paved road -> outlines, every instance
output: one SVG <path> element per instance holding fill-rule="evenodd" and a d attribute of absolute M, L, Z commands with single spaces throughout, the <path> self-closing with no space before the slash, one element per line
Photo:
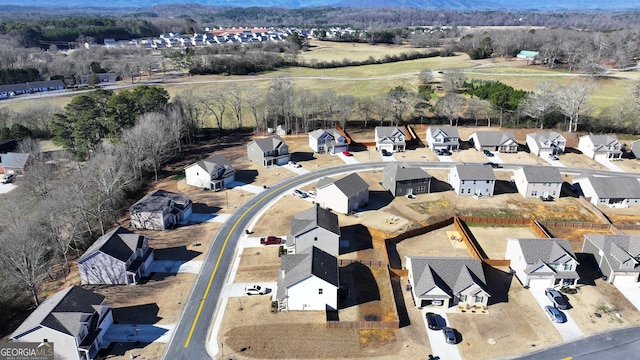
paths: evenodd
<path fill-rule="evenodd" d="M 163 356 L 167 360 L 179 360 L 206 359 L 210 358 L 216 354 L 207 354 L 206 345 L 209 334 L 209 329 L 217 310 L 225 279 L 232 264 L 234 254 L 237 243 L 249 225 L 250 221 L 259 213 L 262 208 L 292 189 L 325 176 L 331 176 L 343 173 L 380 169 L 385 166 L 386 162 L 372 162 L 370 163 L 347 164 L 335 167 L 321 169 L 283 181 L 269 189 L 258 194 L 237 209 L 235 213 L 225 222 L 211 243 L 201 270 L 173 334 Z M 450 168 L 453 163 L 431 162 L 408 162 L 409 164 L 426 168 Z M 560 172 L 578 174 L 584 173 L 606 175 L 612 172 L 569 168 L 565 168 Z M 522 166 L 517 164 L 504 164 L 504 169 L 514 169 Z M 640 174 L 630 174 L 639 178 Z"/>

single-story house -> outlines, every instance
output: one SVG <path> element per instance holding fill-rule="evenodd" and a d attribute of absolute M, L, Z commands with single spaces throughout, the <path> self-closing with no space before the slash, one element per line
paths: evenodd
<path fill-rule="evenodd" d="M 30 155 L 27 153 L 20 153 L 10 152 L 5 154 L 0 154 L 0 172 L 7 174 L 20 174 L 24 173 L 24 170 L 28 161 Z"/>
<path fill-rule="evenodd" d="M 42 92 L 58 90 L 65 90 L 65 85 L 63 81 L 59 79 L 56 80 L 42 81 L 27 82 L 27 84 L 31 89 L 32 93 L 38 92 Z"/>
<path fill-rule="evenodd" d="M 462 164 L 460 165 L 456 165 L 450 169 L 448 176 L 448 182 L 453 188 L 457 195 L 491 196 L 493 197 L 496 178 L 492 168 L 490 165 L 471 164 Z"/>
<path fill-rule="evenodd" d="M 53 344 L 54 358 L 68 360 L 90 360 L 95 358 L 101 348 L 105 348 L 109 346 L 103 339 L 106 332 L 113 322 L 112 308 L 106 305 L 104 296 L 74 285 L 69 287 L 50 296 L 35 309 L 9 337 L 14 342 L 30 342 L 39 343 L 44 345 Z"/>
<path fill-rule="evenodd" d="M 391 162 L 383 168 L 382 187 L 389 191 L 395 196 L 412 195 L 427 193 L 431 193 L 431 183 L 432 177 L 425 171 L 418 167 L 410 166 L 406 163 Z"/>
<path fill-rule="evenodd" d="M 209 190 L 217 191 L 225 188 L 234 181 L 236 172 L 234 168 L 232 167 L 231 162 L 221 155 L 214 155 L 193 164 L 185 168 L 186 180 L 186 184 Z"/>
<path fill-rule="evenodd" d="M 287 238 L 287 248 L 290 253 L 301 253 L 310 252 L 313 247 L 319 248 L 333 256 L 339 256 L 339 249 L 341 233 L 337 215 L 326 209 L 321 208 L 317 203 L 311 208 L 294 215 L 291 224 L 291 230 L 290 234 Z"/>
<path fill-rule="evenodd" d="M 149 246 L 149 237 L 134 233 L 122 227 L 116 227 L 96 240 L 77 261 L 80 277 L 82 284 L 108 285 L 125 284 L 136 284 L 150 266 L 154 259 L 154 249 Z"/>
<path fill-rule="evenodd" d="M 603 279 L 611 283 L 637 283 L 639 278 L 640 270 L 640 236 L 635 235 L 615 235 L 593 234 L 585 234 L 582 253 L 593 254 L 597 265 L 603 275 Z"/>
<path fill-rule="evenodd" d="M 551 238 L 510 239 L 508 241 L 504 258 L 510 260 L 510 267 L 523 286 L 534 287 L 555 287 L 568 286 L 574 288 L 579 280 L 579 276 L 576 269 L 579 264 L 569 242 L 565 239 Z"/>
<path fill-rule="evenodd" d="M 428 146 L 431 150 L 442 150 L 457 151 L 459 148 L 459 135 L 458 130 L 456 126 L 440 125 L 438 126 L 431 126 L 427 128 L 426 133 L 426 139 Z"/>
<path fill-rule="evenodd" d="M 358 174 L 353 173 L 338 180 L 326 177 L 320 179 L 316 186 L 316 202 L 322 207 L 331 209 L 337 212 L 348 214 L 365 206 L 369 201 L 369 186 Z"/>
<path fill-rule="evenodd" d="M 188 218 L 192 212 L 192 202 L 187 195 L 179 194 L 163 190 L 156 190 L 144 196 L 144 197 L 130 207 L 130 211 L 131 225 L 138 229 L 159 230 L 164 230 L 175 224 Z"/>
<path fill-rule="evenodd" d="M 613 207 L 627 207 L 640 205 L 640 182 L 637 178 L 625 176 L 607 177 L 585 176 L 574 178 L 573 187 L 594 205 L 605 205 Z"/>
<path fill-rule="evenodd" d="M 592 159 L 620 159 L 622 155 L 622 147 L 616 136 L 607 134 L 608 135 L 585 135 L 580 137 L 579 140 L 578 149 L 585 155 Z"/>
<path fill-rule="evenodd" d="M 489 294 L 481 261 L 472 258 L 456 257 L 434 257 L 406 256 L 406 268 L 408 272 L 411 291 L 416 307 L 433 306 L 446 309 L 453 306 L 474 307 L 487 307 Z"/>
<path fill-rule="evenodd" d="M 390 126 L 379 126 L 374 129 L 375 135 L 376 151 L 382 151 L 383 149 L 390 153 L 395 152 L 400 152 L 405 151 L 406 145 L 406 138 L 407 136 L 404 131 L 404 127 Z"/>
<path fill-rule="evenodd" d="M 469 140 L 474 147 L 479 151 L 489 150 L 490 151 L 497 151 L 501 153 L 516 153 L 518 150 L 518 144 L 512 132 L 508 131 L 478 131 L 471 134 Z"/>
<path fill-rule="evenodd" d="M 309 133 L 309 146 L 315 153 L 327 153 L 334 154 L 341 153 L 348 150 L 349 145 L 345 137 L 336 129 L 318 129 Z"/>
<path fill-rule="evenodd" d="M 519 193 L 524 197 L 548 197 L 550 196 L 555 198 L 560 197 L 563 180 L 558 168 L 547 166 L 524 166 L 514 171 L 513 179 Z"/>
<path fill-rule="evenodd" d="M 286 254 L 281 257 L 281 265 L 278 277 L 276 298 L 278 302 L 279 309 L 286 310 L 299 310 L 332 311 L 338 309 L 339 269 L 336 257 L 314 246 L 309 252 L 298 254 Z"/>
<path fill-rule="evenodd" d="M 564 152 L 565 150 L 567 140 L 562 134 L 552 131 L 547 132 L 536 132 L 527 134 L 526 141 L 531 153 L 543 157 L 547 157 L 550 155 L 556 155 Z"/>
<path fill-rule="evenodd" d="M 540 53 L 536 51 L 522 50 L 515 56 L 518 58 L 524 59 L 529 61 L 533 61 L 536 60 L 539 54 Z"/>
<path fill-rule="evenodd" d="M 99 81 L 99 83 L 103 84 L 106 83 L 114 83 L 117 81 L 117 77 L 118 77 L 116 73 L 98 73 L 94 74 L 84 74 L 80 75 L 80 83 L 84 85 L 88 85 L 90 77 L 91 76 L 96 76 Z"/>
<path fill-rule="evenodd" d="M 266 167 L 270 166 L 287 164 L 290 160 L 289 148 L 279 135 L 275 135 L 253 141 L 247 145 L 247 152 L 249 160 Z"/>
<path fill-rule="evenodd" d="M 26 94 L 31 93 L 31 88 L 25 83 L 21 83 L 19 84 L 0 85 L 0 98 L 6 98 L 22 94 Z"/>

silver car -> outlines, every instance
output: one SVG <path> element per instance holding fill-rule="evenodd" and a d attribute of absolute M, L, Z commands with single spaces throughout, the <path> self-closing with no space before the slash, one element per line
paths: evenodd
<path fill-rule="evenodd" d="M 565 323 L 566 321 L 566 317 L 564 313 L 553 306 L 548 305 L 543 309 L 545 309 L 545 313 L 550 317 L 551 321 L 558 323 Z"/>

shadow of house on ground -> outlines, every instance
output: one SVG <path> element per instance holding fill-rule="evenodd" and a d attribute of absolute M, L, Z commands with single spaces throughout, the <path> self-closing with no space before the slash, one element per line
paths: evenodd
<path fill-rule="evenodd" d="M 373 249 L 372 237 L 367 227 L 363 225 L 359 224 L 355 224 L 349 226 L 341 227 L 341 239 L 344 239 L 348 241 L 348 246 L 344 247 L 341 246 L 339 250 L 340 255 L 354 252 L 369 249 Z"/>
<path fill-rule="evenodd" d="M 113 308 L 113 314 L 114 324 L 154 324 L 163 319 L 158 316 L 159 308 L 157 304 L 153 303 L 123 307 Z"/>
<path fill-rule="evenodd" d="M 193 213 L 207 214 L 216 213 L 222 209 L 221 207 L 208 205 L 203 203 L 193 203 L 192 205 Z"/>
<path fill-rule="evenodd" d="M 432 176 L 431 181 L 430 193 L 444 192 L 447 191 L 452 190 L 452 187 L 448 182 L 442 181 Z"/>
<path fill-rule="evenodd" d="M 190 250 L 185 247 L 187 246 L 179 246 L 177 247 L 173 247 L 158 249 L 154 249 L 154 259 L 157 260 L 185 261 L 189 261 L 201 254 L 201 252 Z"/>
<path fill-rule="evenodd" d="M 506 194 L 510 194 L 517 193 L 518 191 L 514 184 L 509 181 L 503 180 L 496 180 L 495 183 L 494 191 L 494 195 Z"/>
<path fill-rule="evenodd" d="M 345 295 L 339 297 L 338 308 L 342 309 L 381 299 L 379 288 L 374 276 L 368 267 L 358 262 L 353 263 L 339 268 L 339 276 L 341 285 L 345 290 Z"/>
<path fill-rule="evenodd" d="M 491 305 L 504 302 L 508 302 L 508 293 L 514 277 L 511 273 L 507 272 L 501 270 L 485 264 L 483 264 L 483 269 L 487 286 L 488 293 L 490 294 L 487 305 Z"/>
<path fill-rule="evenodd" d="M 390 204 L 394 198 L 389 191 L 383 190 L 385 191 L 369 191 L 369 202 L 365 210 L 379 210 Z"/>
<path fill-rule="evenodd" d="M 561 193 L 561 197 L 569 197 L 576 198 L 580 197 L 580 193 L 575 190 L 577 189 L 581 190 L 579 184 L 576 184 L 576 185 L 575 189 L 574 186 L 573 185 L 566 182 L 562 182 Z"/>
<path fill-rule="evenodd" d="M 589 253 L 576 253 L 577 260 L 580 265 L 577 267 L 577 271 L 580 278 L 578 281 L 578 285 L 596 286 L 595 280 L 604 277 L 598 266 L 594 255 Z"/>
<path fill-rule="evenodd" d="M 400 328 L 405 327 L 411 325 L 410 319 L 404 298 L 405 294 L 403 290 L 407 291 L 403 287 L 401 282 L 401 278 L 395 274 L 391 272 L 391 284 L 395 303 L 397 310 Z M 406 292 L 407 296 L 411 297 L 411 292 Z"/>
<path fill-rule="evenodd" d="M 235 180 L 242 183 L 249 184 L 253 183 L 256 179 L 258 175 L 258 171 L 250 169 L 251 170 L 240 170 L 236 169 Z"/>
<path fill-rule="evenodd" d="M 397 243 L 389 241 L 386 241 L 386 249 L 389 261 L 389 266 L 394 269 L 401 269 L 402 267 L 402 260 L 397 250 Z"/>
<path fill-rule="evenodd" d="M 314 154 L 314 153 L 310 151 L 308 152 L 296 152 L 290 153 L 291 159 L 292 160 L 297 162 L 301 162 L 310 161 L 315 159 Z"/>

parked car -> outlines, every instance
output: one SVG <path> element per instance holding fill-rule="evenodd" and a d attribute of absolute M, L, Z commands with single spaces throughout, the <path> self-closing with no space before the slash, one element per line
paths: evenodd
<path fill-rule="evenodd" d="M 307 194 L 309 197 L 314 198 L 316 197 L 316 195 L 314 191 L 308 191 Z"/>
<path fill-rule="evenodd" d="M 445 342 L 448 344 L 456 344 L 456 335 L 454 329 L 453 329 L 449 327 L 444 327 L 443 329 L 443 333 L 445 338 Z"/>
<path fill-rule="evenodd" d="M 566 321 L 566 317 L 564 313 L 553 306 L 547 305 L 544 309 L 546 314 L 550 317 L 551 321 L 558 323 L 565 323 Z"/>
<path fill-rule="evenodd" d="M 426 318 L 428 326 L 429 329 L 434 330 L 439 330 L 440 328 L 438 321 L 438 315 L 432 312 L 427 312 L 426 314 Z"/>
<path fill-rule="evenodd" d="M 446 156 L 450 156 L 451 154 L 451 152 L 450 151 L 446 149 L 442 149 L 440 152 L 442 153 L 439 155 Z"/>
<path fill-rule="evenodd" d="M 560 292 L 556 290 L 551 288 L 547 288 L 546 290 L 545 288 L 545 295 L 550 299 L 554 306 L 558 309 L 565 310 L 569 308 L 569 304 L 568 303 Z"/>
<path fill-rule="evenodd" d="M 495 163 L 491 162 L 487 162 L 483 164 L 485 165 L 489 165 L 493 168 L 502 168 L 504 167 L 500 164 Z"/>
<path fill-rule="evenodd" d="M 380 152 L 381 150 L 381 155 L 384 156 L 388 156 L 392 154 L 385 149 L 381 149 Z"/>
<path fill-rule="evenodd" d="M 300 168 L 301 166 L 300 164 L 294 161 L 289 161 L 289 163 L 288 164 L 293 167 L 296 168 Z"/>
<path fill-rule="evenodd" d="M 549 158 L 552 160 L 559 160 L 559 158 L 554 154 L 549 154 Z"/>
<path fill-rule="evenodd" d="M 308 197 L 307 193 L 304 192 L 298 189 L 295 189 L 293 193 L 296 197 L 297 196 L 301 198 L 305 198 Z"/>
<path fill-rule="evenodd" d="M 441 156 L 442 154 L 442 149 L 435 149 L 434 151 L 436 155 L 437 155 Z"/>
<path fill-rule="evenodd" d="M 348 157 L 353 156 L 349 151 L 343 151 L 342 153 L 343 155 Z"/>
<path fill-rule="evenodd" d="M 245 293 L 248 295 L 263 295 L 269 292 L 270 289 L 261 287 L 260 285 L 250 285 L 245 287 Z"/>
<path fill-rule="evenodd" d="M 0 181 L 1 183 L 5 184 L 13 182 L 15 178 L 15 175 L 13 174 L 5 174 Z"/>
<path fill-rule="evenodd" d="M 488 150 L 484 149 L 486 150 L 483 150 L 484 155 L 488 157 L 493 157 L 494 155 L 493 153 Z"/>
<path fill-rule="evenodd" d="M 277 244 L 281 244 L 283 240 L 281 237 L 272 236 L 268 236 L 260 239 L 260 243 L 263 245 L 270 245 Z"/>

